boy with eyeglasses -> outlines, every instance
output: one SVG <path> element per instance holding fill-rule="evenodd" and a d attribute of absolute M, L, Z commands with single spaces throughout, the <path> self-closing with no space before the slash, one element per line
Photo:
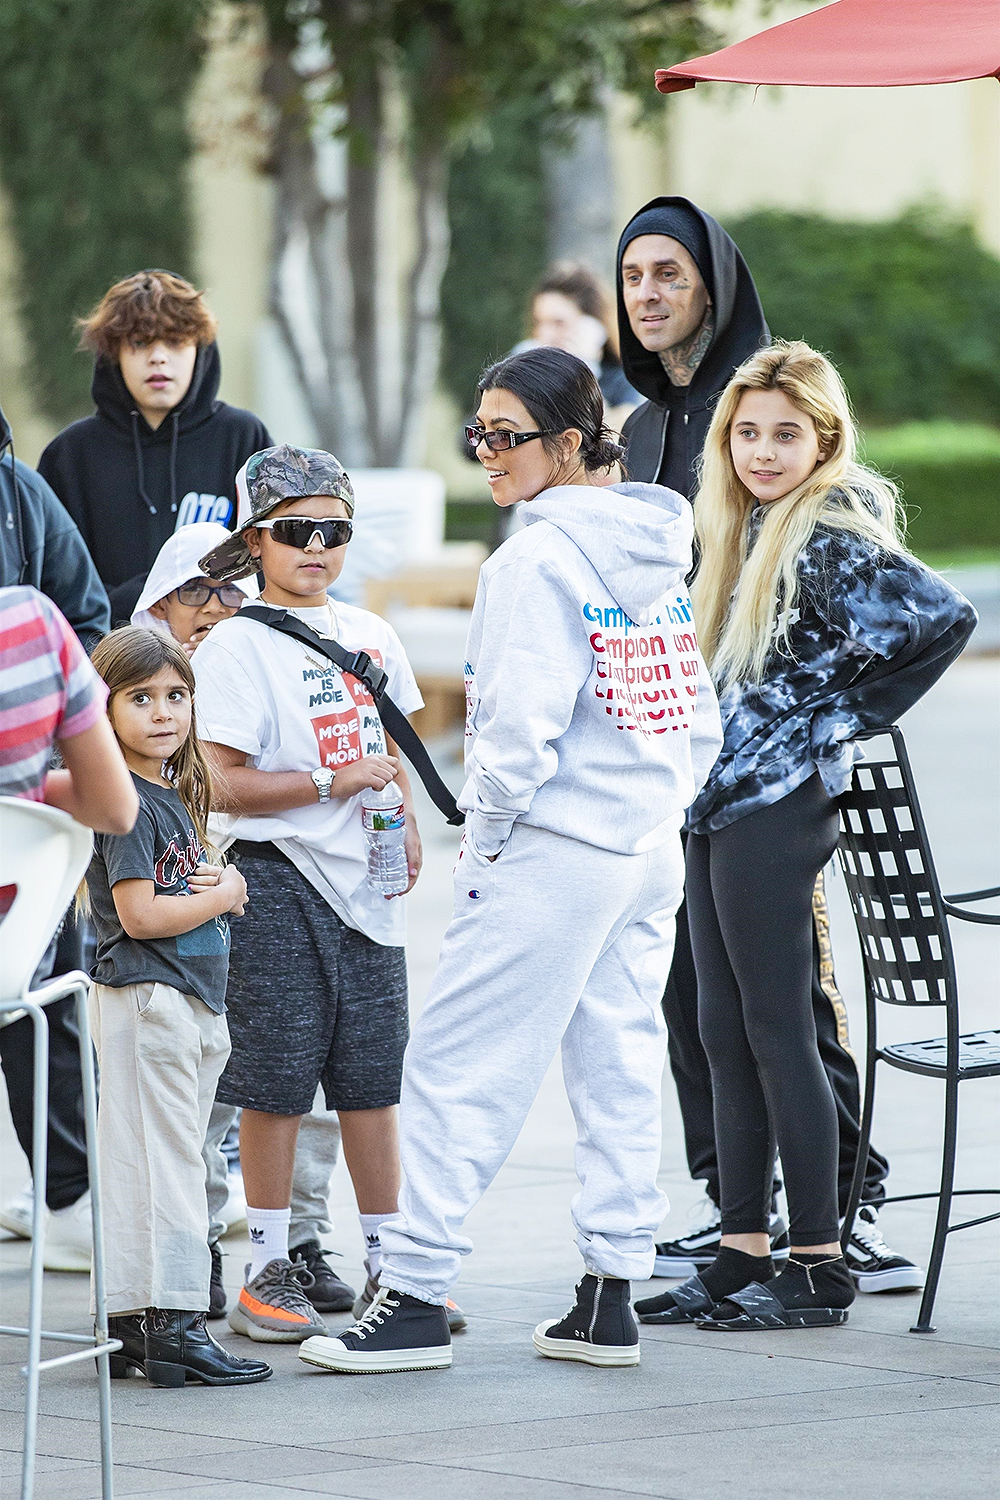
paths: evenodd
<path fill-rule="evenodd" d="M 195 656 L 199 730 L 217 770 L 222 810 L 232 818 L 230 856 L 238 860 L 251 892 L 246 917 L 234 927 L 227 1005 L 233 1049 L 216 1098 L 242 1110 L 240 1140 L 252 1258 L 229 1325 L 258 1342 L 300 1342 L 325 1326 L 306 1294 L 310 1280 L 289 1254 L 290 1203 L 297 1134 L 321 1082 L 328 1107 L 339 1113 L 344 1154 L 356 1192 L 370 1278 L 379 1274 L 378 1225 L 396 1211 L 399 1171 L 396 1113 L 408 1021 L 403 903 L 370 892 L 359 794 L 396 782 L 406 807 L 409 888 L 420 873 L 421 854 L 408 779 L 367 688 L 353 676 L 344 677 L 323 654 L 240 613 L 213 629 Z M 354 499 L 349 479 L 332 454 L 285 445 L 252 455 L 237 478 L 238 530 L 202 557 L 199 571 L 224 584 L 263 574 L 262 600 L 354 652 L 363 650 L 388 674 L 387 693 L 407 715 L 423 705 L 404 651 L 391 627 L 373 613 L 331 600 L 326 592 L 340 574 L 352 530 Z"/>

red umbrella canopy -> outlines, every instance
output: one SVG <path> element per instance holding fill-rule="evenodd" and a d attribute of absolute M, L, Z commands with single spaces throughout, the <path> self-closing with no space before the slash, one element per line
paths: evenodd
<path fill-rule="evenodd" d="M 755 84 L 857 87 L 921 85 L 1000 75 L 1000 0 L 837 0 L 821 9 L 776 26 L 712 54 L 656 72 L 656 88 L 664 94 L 691 88 L 698 82 L 721 81 Z"/>

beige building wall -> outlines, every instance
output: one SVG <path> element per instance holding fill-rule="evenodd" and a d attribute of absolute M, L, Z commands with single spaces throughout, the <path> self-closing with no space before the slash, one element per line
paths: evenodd
<path fill-rule="evenodd" d="M 616 113 L 616 191 L 620 223 L 644 200 L 658 193 L 683 194 L 724 220 L 764 207 L 820 213 L 836 218 L 881 219 L 892 217 L 914 204 L 934 204 L 971 223 L 982 243 L 1000 256 L 1000 84 L 993 78 L 958 84 L 888 89 L 778 88 L 699 84 L 692 90 L 662 98 L 662 119 L 639 131 L 629 126 L 630 107 L 619 103 Z M 730 42 L 819 7 L 779 3 L 764 16 L 755 0 L 748 0 L 731 13 L 719 13 L 718 23 Z"/>

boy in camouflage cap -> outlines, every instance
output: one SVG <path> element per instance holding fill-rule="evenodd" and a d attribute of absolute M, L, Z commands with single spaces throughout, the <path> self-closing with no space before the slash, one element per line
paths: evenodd
<path fill-rule="evenodd" d="M 403 905 L 369 889 L 360 795 L 395 783 L 404 807 L 410 885 L 418 877 L 421 855 L 408 778 L 365 683 L 340 673 L 322 653 L 240 612 L 217 626 L 196 653 L 197 711 L 201 738 L 218 768 L 218 808 L 231 816 L 232 849 L 253 894 L 233 937 L 227 1001 L 232 1051 L 216 1095 L 221 1104 L 242 1108 L 241 1153 L 252 1251 L 244 1286 L 230 1315 L 231 1328 L 257 1341 L 299 1342 L 325 1328 L 303 1285 L 299 1260 L 315 1275 L 310 1247 L 290 1240 L 290 1197 L 297 1130 L 322 1082 L 327 1107 L 340 1115 L 344 1154 L 354 1183 L 371 1279 L 378 1274 L 379 1225 L 395 1212 L 399 1170 L 396 1112 L 408 1025 Z M 233 581 L 259 570 L 264 576 L 261 598 L 353 652 L 363 651 L 386 672 L 388 692 L 405 715 L 423 706 L 413 675 L 393 628 L 375 614 L 328 597 L 346 559 L 354 501 L 350 483 L 336 457 L 314 450 L 283 446 L 252 455 L 239 476 L 238 530 L 210 551 L 200 566 L 215 579 Z"/>
<path fill-rule="evenodd" d="M 259 564 L 247 547 L 244 533 L 286 500 L 324 495 L 342 500 L 348 517 L 354 515 L 354 494 L 348 475 L 334 455 L 324 451 L 283 444 L 253 453 L 236 476 L 238 504 L 237 530 L 202 559 L 200 565 L 209 576 L 224 582 L 239 580 L 257 571 Z"/>

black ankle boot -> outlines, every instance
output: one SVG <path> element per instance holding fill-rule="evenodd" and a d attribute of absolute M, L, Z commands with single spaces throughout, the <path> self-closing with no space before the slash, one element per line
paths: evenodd
<path fill-rule="evenodd" d="M 538 1324 L 532 1339 L 537 1350 L 548 1357 L 575 1360 L 603 1366 L 638 1364 L 640 1355 L 638 1326 L 630 1304 L 630 1283 L 626 1280 L 587 1273 L 577 1287 L 575 1306 L 561 1319 Z"/>
<path fill-rule="evenodd" d="M 267 1379 L 274 1372 L 264 1361 L 238 1358 L 217 1343 L 207 1331 L 205 1312 L 150 1308 L 145 1315 L 145 1372 L 151 1385 L 165 1387 L 182 1387 L 188 1377 L 209 1385 L 230 1385 L 252 1383 Z"/>
<path fill-rule="evenodd" d="M 109 1338 L 122 1340 L 123 1348 L 108 1357 L 110 1378 L 115 1379 L 127 1378 L 134 1370 L 141 1375 L 145 1374 L 145 1350 L 144 1317 L 143 1313 L 135 1313 L 108 1316 Z"/>

